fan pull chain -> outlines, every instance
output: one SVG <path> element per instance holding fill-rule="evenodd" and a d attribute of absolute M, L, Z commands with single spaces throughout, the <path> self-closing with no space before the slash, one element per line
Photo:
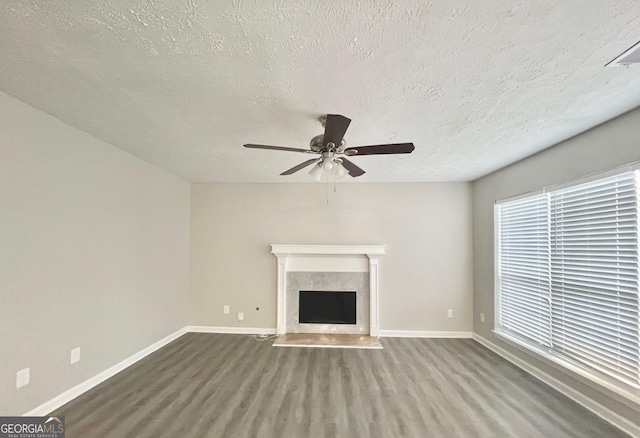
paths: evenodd
<path fill-rule="evenodd" d="M 329 205 L 330 201 L 329 202 L 330 194 L 330 182 L 331 181 L 327 180 L 328 183 L 326 187 L 327 187 L 327 195 L 326 193 L 327 199 L 327 205 Z M 327 178 L 329 178 L 328 176 Z"/>

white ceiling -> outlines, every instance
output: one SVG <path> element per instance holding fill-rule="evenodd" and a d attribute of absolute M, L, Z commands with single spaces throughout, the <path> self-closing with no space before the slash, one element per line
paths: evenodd
<path fill-rule="evenodd" d="M 417 150 L 411 155 L 358 157 L 352 160 L 368 171 L 360 181 L 470 181 L 640 105 L 640 67 L 603 67 L 640 39 L 640 2 L 636 0 L 458 1 L 418 1 L 152 0 L 75 0 L 71 1 L 5 0 L 0 7 L 0 90 L 116 146 L 191 181 L 232 181 L 251 182 L 314 181 L 304 172 L 285 178 L 277 174 L 310 157 L 302 154 L 243 149 L 246 142 L 305 148 L 311 137 L 323 131 L 316 118 L 323 113 L 338 113 L 354 119 L 345 138 L 349 146 L 414 141 Z"/>

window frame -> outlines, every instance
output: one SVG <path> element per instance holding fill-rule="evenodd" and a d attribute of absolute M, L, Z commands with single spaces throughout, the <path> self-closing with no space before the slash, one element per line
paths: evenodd
<path fill-rule="evenodd" d="M 493 245 L 494 253 L 494 322 L 492 331 L 497 338 L 537 359 L 546 359 L 552 367 L 575 377 L 580 381 L 596 389 L 604 388 L 636 404 L 640 404 L 640 390 L 609 375 L 587 366 L 550 348 L 539 345 L 527 339 L 503 330 L 501 304 L 500 227 L 500 205 L 506 203 L 578 185 L 628 172 L 640 170 L 640 162 L 635 162 L 623 166 L 545 187 L 541 189 L 502 199 L 495 202 L 493 211 L 494 233 Z M 640 256 L 638 266 L 640 272 Z"/>

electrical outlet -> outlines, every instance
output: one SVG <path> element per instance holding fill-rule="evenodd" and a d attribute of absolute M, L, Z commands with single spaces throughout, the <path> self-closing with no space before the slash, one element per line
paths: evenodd
<path fill-rule="evenodd" d="M 29 384 L 30 380 L 30 368 L 26 368 L 21 370 L 16 373 L 16 388 L 20 388 L 25 386 Z"/>
<path fill-rule="evenodd" d="M 449 318 L 453 318 L 453 309 L 448 309 L 447 313 L 447 317 Z"/>
<path fill-rule="evenodd" d="M 242 312 L 238 312 L 237 317 L 239 321 L 243 321 L 244 317 L 244 313 Z"/>
<path fill-rule="evenodd" d="M 82 348 L 78 347 L 71 350 L 70 359 L 70 364 L 74 364 L 80 361 L 81 355 L 81 349 Z"/>
<path fill-rule="evenodd" d="M 223 309 L 224 314 L 229 314 L 230 312 L 230 307 L 227 305 L 225 305 Z"/>
<path fill-rule="evenodd" d="M 483 323 L 485 322 L 485 317 L 484 313 L 480 313 L 480 322 Z"/>

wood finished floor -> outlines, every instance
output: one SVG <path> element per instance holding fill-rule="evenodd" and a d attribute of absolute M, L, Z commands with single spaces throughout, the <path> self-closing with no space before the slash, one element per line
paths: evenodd
<path fill-rule="evenodd" d="M 248 336 L 189 333 L 180 338 L 54 412 L 66 416 L 67 437 L 216 437 L 233 438 L 400 437 L 626 437 L 622 433 L 564 396 L 530 376 L 472 340 L 464 339 L 383 339 L 384 350 L 304 348 L 273 348 L 270 342 L 259 342 Z"/>

